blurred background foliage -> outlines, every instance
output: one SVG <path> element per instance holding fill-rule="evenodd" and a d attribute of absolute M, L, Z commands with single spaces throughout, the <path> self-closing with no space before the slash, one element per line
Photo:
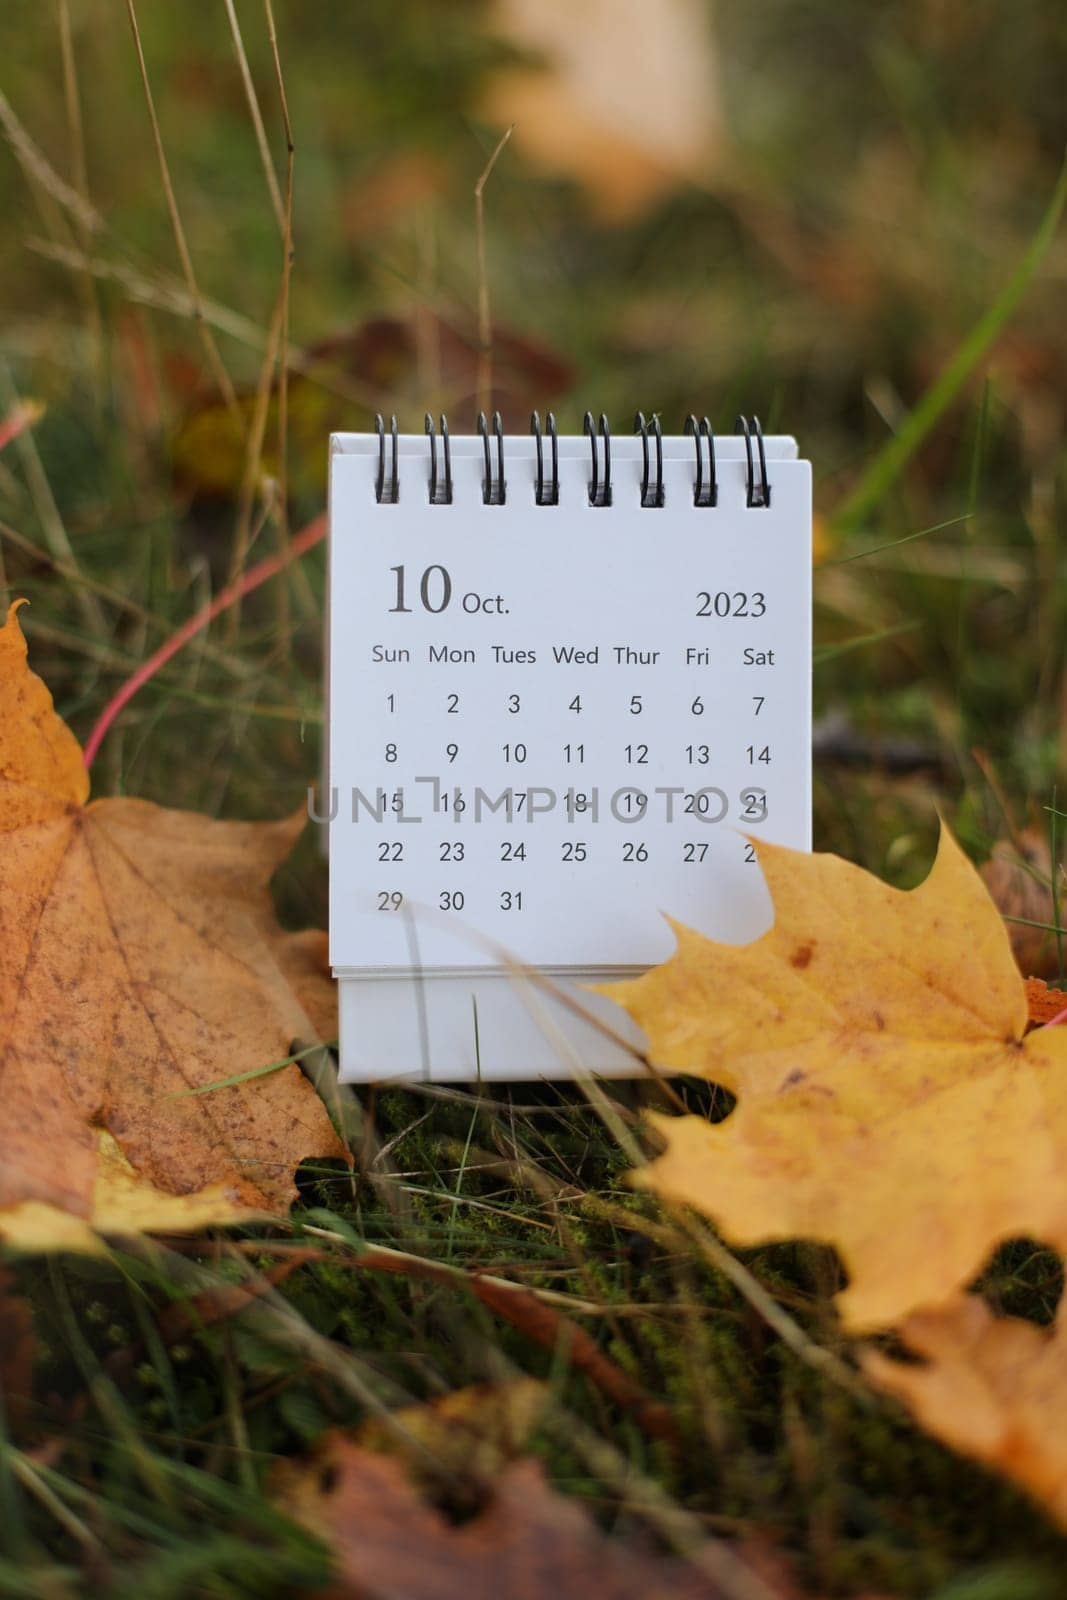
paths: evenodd
<path fill-rule="evenodd" d="M 878 484 L 859 517 L 836 515 L 1009 279 L 1033 239 L 1064 160 L 1067 11 L 1053 3 L 976 5 L 959 0 L 766 0 L 760 5 L 594 0 L 577 10 L 557 0 L 368 0 L 348 8 L 274 0 L 278 48 L 295 144 L 284 475 L 276 391 L 257 453 L 247 447 L 279 299 L 286 183 L 285 137 L 267 16 L 258 0 L 234 6 L 272 168 L 266 177 L 225 0 L 189 7 L 142 0 L 136 13 L 173 191 L 207 318 L 237 400 L 228 406 L 196 332 L 124 5 L 114 0 L 7 0 L 0 14 L 4 227 L 0 234 L 3 384 L 48 406 L 30 445 L 0 457 L 0 538 L 7 584 L 31 596 L 35 655 L 83 736 L 115 685 L 246 556 L 267 553 L 322 506 L 328 429 L 366 427 L 377 408 L 418 430 L 425 407 L 448 409 L 457 430 L 472 428 L 477 392 L 479 279 L 473 189 L 506 125 L 516 126 L 485 187 L 487 276 L 493 316 L 494 400 L 523 432 L 532 406 L 553 406 L 564 429 L 601 406 L 624 431 L 637 405 L 675 429 L 692 409 L 726 430 L 741 408 L 796 434 L 816 465 L 820 568 L 817 577 L 817 839 L 907 883 L 925 870 L 939 804 L 978 854 L 1047 827 L 1047 806 L 1064 767 L 1063 398 L 1067 392 L 1066 235 L 1057 233 L 1017 311 L 893 480 Z M 322 566 L 320 551 L 178 658 L 140 695 L 109 740 L 96 782 L 186 804 L 263 813 L 297 801 L 317 764 Z M 93 607 L 54 566 L 60 519 L 83 579 L 106 588 Z"/>

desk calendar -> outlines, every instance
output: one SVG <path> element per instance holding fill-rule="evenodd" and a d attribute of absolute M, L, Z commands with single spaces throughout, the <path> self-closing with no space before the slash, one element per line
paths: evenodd
<path fill-rule="evenodd" d="M 749 836 L 810 848 L 811 478 L 792 438 L 763 436 L 754 420 L 725 438 L 693 419 L 673 438 L 640 417 L 634 436 L 612 437 L 606 419 L 569 438 L 535 418 L 530 436 L 505 436 L 497 417 L 472 436 L 449 436 L 445 418 L 415 436 L 389 429 L 332 438 L 330 486 L 330 685 L 328 790 L 331 959 L 341 990 L 341 1072 L 345 1080 L 519 1078 L 641 1071 L 641 1039 L 623 1013 L 581 986 L 632 974 L 669 957 L 674 941 L 664 913 L 717 939 L 745 943 L 770 925 L 771 907 Z"/>

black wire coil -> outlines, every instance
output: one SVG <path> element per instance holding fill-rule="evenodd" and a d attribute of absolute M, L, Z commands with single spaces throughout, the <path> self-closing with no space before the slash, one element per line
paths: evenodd
<path fill-rule="evenodd" d="M 374 421 L 379 444 L 379 457 L 376 484 L 376 497 L 379 503 L 397 503 L 399 499 L 398 454 L 398 422 L 395 414 L 391 416 L 390 432 L 392 447 L 392 464 L 387 483 L 386 472 L 386 450 L 385 427 L 383 417 L 379 413 Z"/>
<path fill-rule="evenodd" d="M 763 434 L 759 418 L 754 416 L 749 420 L 739 415 L 735 424 L 735 434 L 744 434 L 747 464 L 746 505 L 750 508 L 769 508 L 771 500 L 771 488 L 768 476 Z M 754 437 L 757 443 L 759 467 L 758 480 L 754 474 L 754 467 L 752 443 Z"/>
<path fill-rule="evenodd" d="M 501 417 L 498 410 L 493 416 L 492 428 L 497 444 L 497 468 L 495 482 L 492 470 L 488 423 L 484 412 L 479 413 L 477 428 L 483 441 L 485 473 L 483 480 L 483 503 L 490 505 L 504 505 L 506 501 L 506 484 L 504 464 L 504 437 Z"/>
<path fill-rule="evenodd" d="M 611 474 L 610 429 L 606 415 L 601 413 L 598 425 L 594 424 L 593 413 L 586 411 L 582 429 L 591 441 L 591 472 L 588 495 L 590 505 L 596 507 L 611 506 L 613 497 Z M 598 427 L 603 444 L 603 469 L 601 473 L 598 464 L 597 437 Z"/>
<path fill-rule="evenodd" d="M 437 444 L 432 414 L 428 412 L 425 415 L 425 431 L 429 439 L 430 453 L 429 501 L 431 505 L 453 504 L 450 436 L 446 416 L 442 413 L 440 417 L 440 425 L 443 449 L 444 469 L 443 484 L 439 484 L 438 473 Z"/>
<path fill-rule="evenodd" d="M 546 414 L 546 427 L 551 443 L 551 476 L 546 489 L 544 469 L 542 433 L 539 414 L 536 410 L 531 413 L 531 433 L 535 436 L 537 469 L 535 484 L 535 503 L 539 506 L 559 504 L 558 441 L 555 418 L 552 412 Z"/>
<path fill-rule="evenodd" d="M 746 507 L 756 509 L 769 508 L 772 499 L 763 431 L 758 417 L 738 416 L 734 432 L 745 440 Z M 715 436 L 707 417 L 687 416 L 684 433 L 694 439 L 695 459 L 693 506 L 714 509 L 719 503 Z M 641 508 L 662 508 L 665 504 L 662 427 L 655 413 L 649 421 L 638 411 L 633 429 L 642 439 Z M 597 508 L 613 505 L 613 491 L 610 426 L 603 412 L 597 422 L 587 410 L 582 430 L 590 442 L 589 505 Z M 478 413 L 477 428 L 484 451 L 483 503 L 496 506 L 506 504 L 505 437 L 499 410 L 488 420 L 484 412 Z M 536 506 L 560 505 L 558 433 L 554 413 L 546 413 L 544 431 L 550 443 L 551 464 L 546 466 L 543 434 L 539 412 L 531 413 L 530 431 L 535 440 L 536 462 L 534 497 Z M 430 412 L 425 413 L 425 431 L 429 446 L 428 500 L 433 506 L 453 504 L 453 479 L 450 434 L 446 415 L 439 418 L 441 457 L 438 452 L 438 433 Z M 379 450 L 374 494 L 381 505 L 399 502 L 398 417 L 391 415 L 388 430 L 381 413 L 374 418 Z M 493 452 L 490 434 L 497 445 Z"/>
<path fill-rule="evenodd" d="M 641 434 L 643 453 L 643 469 L 641 489 L 641 508 L 662 508 L 664 504 L 662 431 L 658 417 L 653 415 L 652 428 L 656 449 L 656 476 L 654 485 L 650 485 L 650 464 L 649 427 L 643 413 L 637 412 L 633 432 Z"/>
<path fill-rule="evenodd" d="M 685 423 L 685 433 L 694 437 L 696 456 L 696 471 L 693 502 L 696 507 L 715 507 L 718 502 L 718 492 L 714 435 L 706 416 L 701 418 L 698 425 L 695 415 L 690 414 Z M 702 439 L 707 440 L 707 471 L 705 476 L 704 460 L 701 444 Z"/>

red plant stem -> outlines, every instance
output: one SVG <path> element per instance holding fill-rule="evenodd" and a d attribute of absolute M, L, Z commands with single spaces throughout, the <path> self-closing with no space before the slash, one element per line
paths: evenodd
<path fill-rule="evenodd" d="M 1067 1007 L 1048 1021 L 1045 1025 L 1047 1027 L 1062 1025 L 1067 1017 Z"/>
<path fill-rule="evenodd" d="M 226 609 L 276 575 L 294 560 L 307 552 L 324 538 L 327 530 L 327 518 L 324 512 L 293 537 L 284 550 L 259 562 L 223 588 L 212 601 L 193 615 L 150 657 L 131 676 L 105 706 L 84 747 L 84 764 L 89 770 L 109 729 L 120 713 L 139 690 L 199 632 L 205 628 Z"/>

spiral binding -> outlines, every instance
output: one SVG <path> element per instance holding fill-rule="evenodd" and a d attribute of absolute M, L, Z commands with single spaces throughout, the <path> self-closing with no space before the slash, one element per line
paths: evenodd
<path fill-rule="evenodd" d="M 379 443 L 379 458 L 376 482 L 376 497 L 379 503 L 396 504 L 399 499 L 398 454 L 398 422 L 395 414 L 391 416 L 392 465 L 387 488 L 386 477 L 386 449 L 384 421 L 379 413 L 374 420 Z"/>
<path fill-rule="evenodd" d="M 766 508 L 770 506 L 771 488 L 768 476 L 763 434 L 759 418 L 754 416 L 750 422 L 743 416 L 738 416 L 735 425 L 735 434 L 744 434 L 747 463 L 747 484 L 746 505 L 750 508 Z M 753 433 L 757 442 L 759 463 L 759 481 L 757 485 L 754 478 L 752 443 Z"/>
<path fill-rule="evenodd" d="M 714 435 L 706 416 L 701 418 L 699 424 L 694 414 L 690 414 L 685 423 L 685 433 L 694 437 L 696 456 L 696 472 L 693 502 L 695 507 L 716 507 L 718 502 L 718 493 Z M 708 448 L 708 467 L 706 485 L 701 439 L 706 439 Z"/>
<path fill-rule="evenodd" d="M 439 487 L 438 476 L 436 435 L 432 416 L 428 411 L 425 415 L 425 431 L 429 439 L 430 453 L 429 503 L 433 505 L 453 504 L 450 436 L 446 417 L 442 412 L 440 419 L 444 464 L 444 485 Z"/>
<path fill-rule="evenodd" d="M 492 427 L 497 443 L 497 471 L 495 481 L 492 472 L 488 425 L 485 412 L 479 413 L 477 428 L 483 441 L 484 451 L 485 475 L 483 481 L 483 503 L 490 505 L 504 505 L 506 501 L 506 483 L 504 467 L 504 437 L 501 417 L 499 411 L 494 413 Z"/>
<path fill-rule="evenodd" d="M 603 443 L 603 474 L 598 469 L 597 429 L 591 412 L 586 411 L 582 430 L 591 440 L 591 477 L 589 483 L 589 505 L 596 507 L 611 506 L 613 497 L 611 474 L 610 429 L 606 415 L 601 413 L 598 427 Z"/>
<path fill-rule="evenodd" d="M 641 434 L 643 451 L 643 470 L 640 501 L 642 508 L 662 508 L 664 505 L 662 431 L 658 417 L 653 416 L 652 429 L 656 445 L 656 481 L 654 487 L 650 487 L 650 465 L 649 428 L 642 413 L 638 412 L 635 417 L 634 432 Z"/>
<path fill-rule="evenodd" d="M 762 428 L 758 417 L 737 416 L 735 434 L 744 437 L 746 466 L 746 507 L 763 510 L 771 505 L 771 487 Z M 715 436 L 707 417 L 687 416 L 684 433 L 693 438 L 695 451 L 694 507 L 714 508 L 719 504 Z M 634 431 L 642 440 L 641 508 L 661 508 L 665 505 L 662 430 L 659 418 L 653 414 L 650 423 L 640 411 L 635 416 Z M 604 412 L 595 423 L 592 412 L 586 411 L 582 430 L 590 442 L 591 464 L 588 491 L 589 506 L 604 507 L 613 503 L 610 425 Z M 496 411 L 490 424 L 484 412 L 478 414 L 477 428 L 484 450 L 483 503 L 496 506 L 506 504 L 505 446 L 501 414 Z M 540 415 L 533 411 L 530 426 L 536 448 L 535 505 L 558 506 L 560 502 L 558 436 L 554 413 L 546 413 L 545 427 L 551 448 L 551 464 L 547 472 Z M 439 474 L 438 437 L 431 413 L 425 413 L 425 431 L 429 445 L 428 499 L 433 506 L 453 504 L 451 445 L 447 417 L 442 413 L 439 420 L 444 475 Z M 379 451 L 374 494 L 381 505 L 399 502 L 398 421 L 392 414 L 388 431 L 381 413 L 374 418 Z M 494 467 L 490 433 L 496 444 Z"/>
<path fill-rule="evenodd" d="M 542 435 L 539 415 L 536 410 L 531 413 L 531 433 L 535 436 L 537 467 L 535 486 L 535 503 L 540 506 L 559 504 L 558 445 L 556 422 L 552 411 L 546 414 L 546 426 L 551 442 L 552 460 L 551 477 L 547 491 L 545 485 Z"/>

